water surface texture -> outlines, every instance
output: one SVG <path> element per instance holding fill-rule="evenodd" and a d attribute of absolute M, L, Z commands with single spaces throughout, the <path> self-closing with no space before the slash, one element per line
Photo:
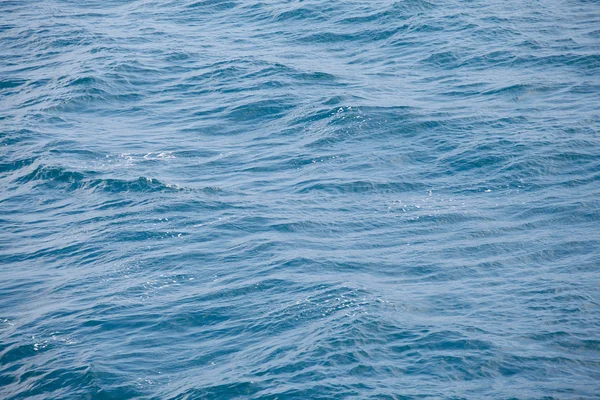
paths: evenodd
<path fill-rule="evenodd" d="M 368 1 L 116 0 L 3 0 L 0 11 L 0 399 L 402 399 L 445 398 L 592 399 L 600 395 L 600 2 L 576 0 Z"/>

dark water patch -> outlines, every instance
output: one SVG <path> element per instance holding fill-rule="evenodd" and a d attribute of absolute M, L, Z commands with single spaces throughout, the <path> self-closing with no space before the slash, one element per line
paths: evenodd
<path fill-rule="evenodd" d="M 235 7 L 239 4 L 236 2 L 224 0 L 205 0 L 203 1 L 198 1 L 190 3 L 186 7 L 190 9 L 197 9 L 215 11 L 222 11 L 230 9 Z"/>
<path fill-rule="evenodd" d="M 38 160 L 35 158 L 31 158 L 27 159 L 15 160 L 8 163 L 0 163 L 0 177 L 6 176 L 4 174 L 12 172 L 28 166 L 36 162 Z"/>
<path fill-rule="evenodd" d="M 357 181 L 353 182 L 348 182 L 344 183 L 340 182 L 325 182 L 321 183 L 313 182 L 302 182 L 296 185 L 298 193 L 322 192 L 329 193 L 372 193 L 399 193 L 426 189 L 426 185 L 404 182 L 392 182 L 388 183 L 364 181 Z"/>

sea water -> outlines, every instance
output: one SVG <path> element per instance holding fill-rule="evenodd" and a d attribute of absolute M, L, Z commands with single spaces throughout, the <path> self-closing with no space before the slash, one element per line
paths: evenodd
<path fill-rule="evenodd" d="M 580 0 L 469 1 L 177 0 L 3 0 L 0 9 L 0 399 L 378 399 L 455 398 L 589 399 L 600 396 L 600 3 Z"/>

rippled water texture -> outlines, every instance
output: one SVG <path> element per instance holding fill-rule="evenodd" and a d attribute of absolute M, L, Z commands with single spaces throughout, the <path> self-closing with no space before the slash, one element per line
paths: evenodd
<path fill-rule="evenodd" d="M 598 398 L 600 382 L 600 2 L 575 0 L 369 1 L 113 0 L 3 0 L 0 11 L 0 399 L 231 399 Z"/>

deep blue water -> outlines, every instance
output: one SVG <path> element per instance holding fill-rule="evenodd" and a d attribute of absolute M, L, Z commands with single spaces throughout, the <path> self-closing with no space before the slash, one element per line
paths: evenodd
<path fill-rule="evenodd" d="M 600 398 L 600 2 L 578 0 L 406 1 L 240 0 L 35 1 L 3 0 L 0 9 L 0 399 L 415 399 L 419 398 L 570 399 Z"/>

